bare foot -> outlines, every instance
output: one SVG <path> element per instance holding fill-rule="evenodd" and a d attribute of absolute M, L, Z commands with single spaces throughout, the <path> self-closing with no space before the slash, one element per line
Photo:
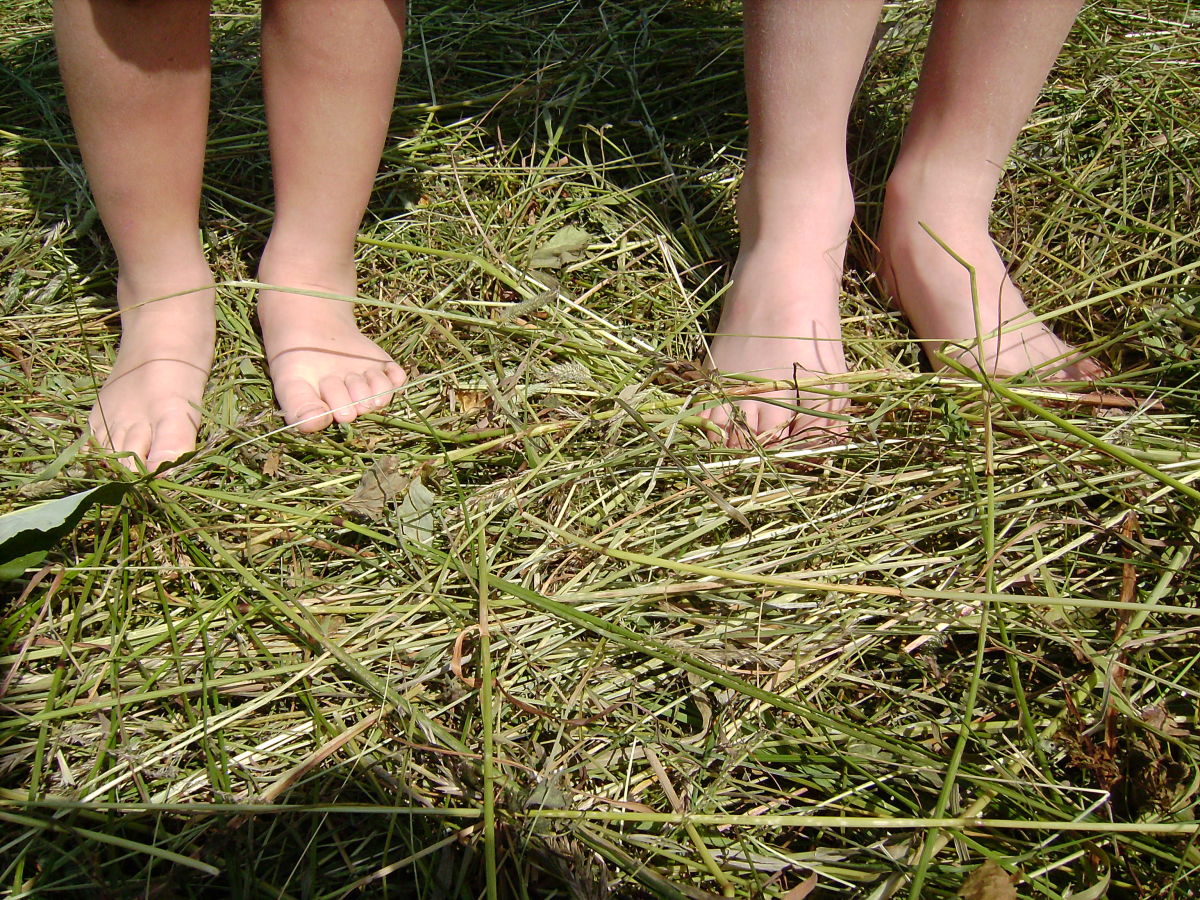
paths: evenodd
<path fill-rule="evenodd" d="M 878 273 L 886 290 L 896 299 L 936 368 L 939 353 L 997 378 L 1031 373 L 1048 381 L 1092 381 L 1105 375 L 1103 367 L 1054 335 L 1027 306 L 1018 288 L 1014 285 L 987 229 L 987 209 L 963 209 L 894 180 L 889 185 L 879 237 Z M 970 272 L 931 236 L 930 232 L 974 268 L 978 313 L 974 307 Z"/>
<path fill-rule="evenodd" d="M 88 418 L 94 440 L 108 450 L 133 454 L 150 472 L 194 449 L 200 418 L 198 410 L 212 363 L 215 333 L 213 280 L 208 268 L 201 263 L 171 272 L 169 276 L 134 278 L 123 274 L 118 282 L 122 332 L 117 359 Z M 127 467 L 136 468 L 132 459 L 125 460 Z"/>
<path fill-rule="evenodd" d="M 752 182 L 748 174 L 738 203 L 743 242 L 711 351 L 711 362 L 718 371 L 784 381 L 830 375 L 828 391 L 844 390 L 836 377 L 846 373 L 838 306 L 847 233 L 854 207 L 847 182 L 843 191 L 837 176 L 814 192 L 801 185 L 775 184 L 769 188 Z M 842 422 L 820 414 L 841 412 L 847 405 L 845 398 L 802 389 L 766 392 L 705 411 L 702 415 L 725 430 L 728 446 L 750 446 L 756 441 L 767 444 L 793 437 L 820 438 L 845 431 Z"/>
<path fill-rule="evenodd" d="M 389 405 L 394 392 L 405 383 L 405 371 L 357 328 L 352 301 L 357 288 L 352 265 L 335 274 L 315 273 L 308 266 L 283 264 L 269 258 L 269 250 L 260 267 L 259 280 L 265 284 L 337 295 L 348 299 L 329 299 L 263 288 L 257 304 L 267 359 L 278 402 L 287 423 L 306 433 L 322 430 L 335 421 L 345 423 Z"/>

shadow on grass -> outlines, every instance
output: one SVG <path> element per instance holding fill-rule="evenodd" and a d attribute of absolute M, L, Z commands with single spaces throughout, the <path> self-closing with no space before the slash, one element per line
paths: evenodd
<path fill-rule="evenodd" d="M 726 0 L 674 3 L 592 2 L 573 5 L 566 16 L 552 3 L 518 11 L 502 0 L 458 1 L 410 17 L 408 48 L 392 128 L 393 139 L 413 135 L 429 116 L 447 125 L 467 121 L 495 135 L 496 142 L 535 158 L 552 147 L 577 158 L 615 146 L 641 163 L 614 171 L 616 184 L 640 196 L 700 262 L 733 263 L 738 244 L 732 199 L 746 143 L 739 12 Z M 79 278 L 104 299 L 114 294 L 115 263 L 89 198 L 58 76 L 52 37 L 47 29 L 11 43 L 0 60 L 0 91 L 11 108 L 3 110 L 6 127 L 17 135 L 22 186 L 35 211 L 31 237 L 58 231 L 65 237 L 57 243 Z M 251 278 L 271 224 L 272 190 L 254 16 L 237 16 L 215 20 L 210 138 L 201 224 L 210 238 L 236 250 L 244 278 Z M 909 97 L 876 92 L 876 78 L 867 76 L 851 123 L 850 144 L 859 195 L 862 232 L 873 234 L 885 170 L 894 154 Z M 401 217 L 420 196 L 425 161 L 417 154 L 398 164 L 393 155 L 381 170 L 369 214 L 382 219 Z M 868 75 L 880 72 L 877 60 Z"/>

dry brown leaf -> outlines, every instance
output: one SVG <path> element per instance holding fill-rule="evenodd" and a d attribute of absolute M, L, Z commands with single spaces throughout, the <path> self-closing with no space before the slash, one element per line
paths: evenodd
<path fill-rule="evenodd" d="M 363 476 L 353 495 L 344 503 L 345 509 L 352 514 L 377 522 L 383 518 L 389 502 L 408 486 L 409 477 L 399 471 L 399 460 L 393 456 L 386 456 L 379 459 Z"/>
<path fill-rule="evenodd" d="M 814 871 L 802 882 L 789 890 L 783 895 L 782 900 L 803 900 L 808 897 L 817 886 L 818 882 L 817 876 Z"/>
<path fill-rule="evenodd" d="M 1010 875 L 1001 867 L 992 860 L 988 860 L 968 876 L 958 892 L 958 896 L 968 900 L 1017 900 L 1018 896 Z"/>
<path fill-rule="evenodd" d="M 452 394 L 457 410 L 465 416 L 485 409 L 488 404 L 488 397 L 485 391 L 455 389 Z"/>

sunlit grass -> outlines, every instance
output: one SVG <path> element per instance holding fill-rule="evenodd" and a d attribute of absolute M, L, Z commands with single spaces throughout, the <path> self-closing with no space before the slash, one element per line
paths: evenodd
<path fill-rule="evenodd" d="M 217 4 L 214 115 L 203 220 L 210 258 L 221 281 L 220 344 L 196 458 L 89 516 L 40 568 L 5 586 L 0 614 L 0 890 L 15 898 L 107 889 L 113 896 L 480 897 L 492 873 L 500 896 L 781 897 L 814 873 L 824 897 L 951 896 L 986 858 L 1013 872 L 1023 898 L 1182 896 L 1196 883 L 1197 580 L 1198 214 L 1200 14 L 1183 0 L 1089 5 L 1020 144 L 995 215 L 995 230 L 1036 310 L 1117 372 L 1100 396 L 924 372 L 912 336 L 869 278 L 869 237 L 920 59 L 927 5 L 892 3 L 854 118 L 851 146 L 861 206 L 844 295 L 853 423 L 841 446 L 746 453 L 710 447 L 696 413 L 711 385 L 690 371 L 736 249 L 732 207 L 745 146 L 738 15 L 732 2 L 456 2 L 415 10 L 393 131 L 360 243 L 361 318 L 413 375 L 407 392 L 387 413 L 310 438 L 282 428 L 250 317 L 255 259 L 270 225 L 269 163 L 256 72 L 256 5 Z M 25 0 L 0 11 L 0 512 L 121 477 L 114 463 L 75 444 L 114 347 L 113 260 L 88 200 L 57 78 L 46 5 Z M 388 456 L 399 492 L 375 520 L 346 507 L 361 478 Z M 591 234 L 579 258 L 550 273 L 529 268 L 536 250 L 566 225 Z M 416 477 L 434 499 L 405 501 Z"/>

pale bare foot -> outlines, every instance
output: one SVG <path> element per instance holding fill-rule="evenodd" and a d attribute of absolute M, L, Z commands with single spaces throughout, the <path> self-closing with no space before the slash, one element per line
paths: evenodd
<path fill-rule="evenodd" d="M 889 184 L 878 242 L 877 270 L 883 286 L 899 304 L 936 368 L 939 354 L 997 378 L 1026 374 L 1053 381 L 1092 381 L 1106 374 L 1103 367 L 1054 335 L 1027 306 L 1019 289 L 1015 286 L 988 232 L 986 206 L 959 204 L 952 198 L 939 197 L 936 189 L 925 190 L 894 176 Z M 973 303 L 971 273 L 954 255 L 973 267 L 978 311 Z M 954 256 L 939 244 L 939 240 L 953 251 Z"/>
<path fill-rule="evenodd" d="M 836 377 L 846 373 L 838 306 L 848 228 L 854 206 L 844 174 L 818 185 L 775 183 L 767 187 L 747 175 L 738 201 L 743 241 L 716 335 L 711 344 L 711 364 L 720 372 L 784 381 L 834 375 L 820 390 L 792 389 L 759 394 L 705 411 L 702 415 L 725 430 L 727 446 L 769 444 L 792 437 L 819 439 L 844 432 L 842 421 L 821 415 L 846 409 L 846 399 L 827 394 L 845 389 Z"/>
<path fill-rule="evenodd" d="M 340 266 L 338 272 L 316 272 L 307 264 L 289 264 L 272 258 L 269 248 L 260 266 L 259 281 L 269 285 L 338 295 L 347 299 L 329 299 L 263 288 L 258 299 L 258 310 L 268 364 L 280 408 L 287 423 L 306 433 L 322 430 L 334 422 L 348 423 L 363 414 L 385 408 L 405 381 L 405 372 L 381 348 L 361 333 L 356 324 L 352 300 L 357 288 L 352 264 Z"/>
<path fill-rule="evenodd" d="M 122 332 L 117 359 L 89 416 L 89 427 L 95 441 L 103 447 L 119 453 L 133 454 L 150 472 L 194 449 L 200 418 L 198 411 L 212 363 L 215 333 L 213 278 L 206 265 L 201 262 L 175 268 L 166 275 L 120 275 L 118 285 Z M 134 458 L 123 461 L 130 469 L 136 468 Z"/>

